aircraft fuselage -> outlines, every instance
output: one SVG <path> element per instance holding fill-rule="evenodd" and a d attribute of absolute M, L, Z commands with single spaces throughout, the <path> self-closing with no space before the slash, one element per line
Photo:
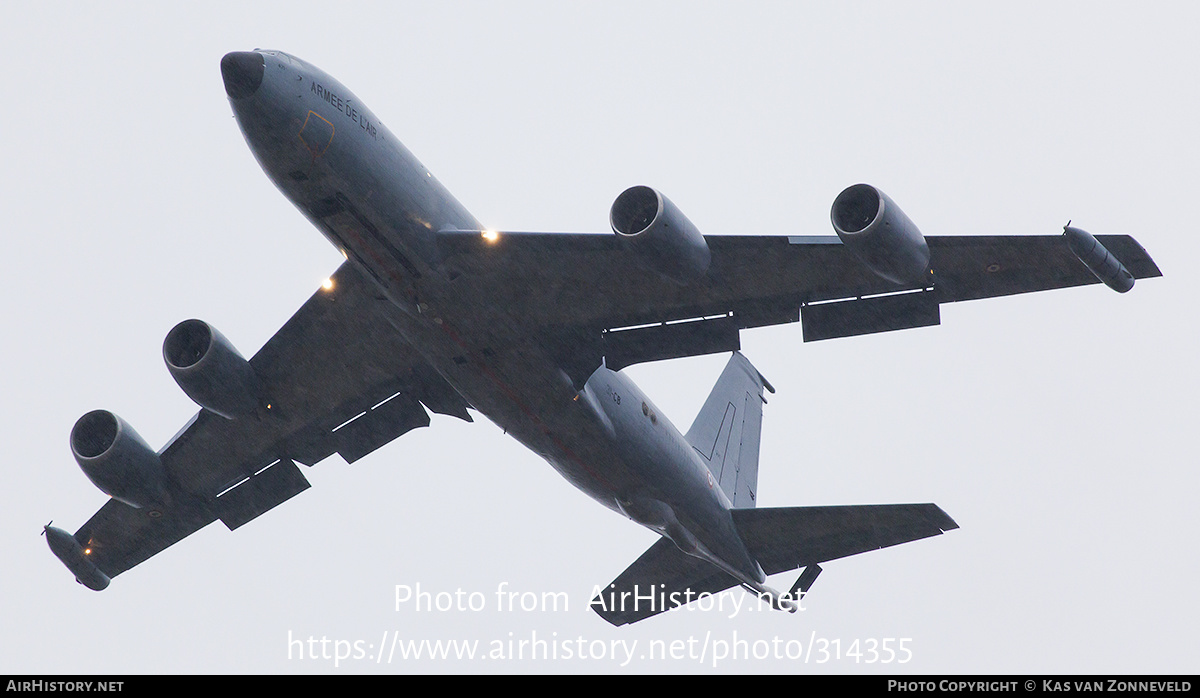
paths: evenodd
<path fill-rule="evenodd" d="M 442 264 L 438 236 L 457 234 L 480 235 L 484 228 L 348 89 L 322 71 L 281 51 L 230 53 L 221 64 L 233 111 L 253 154 L 274 184 L 350 260 L 373 279 L 390 306 L 387 316 L 396 329 L 473 407 L 547 461 L 571 483 L 602 504 L 670 538 L 685 552 L 707 560 L 760 592 L 764 574 L 739 537 L 730 514 L 730 501 L 685 439 L 626 375 L 599 367 L 580 391 L 540 341 L 536 318 L 518 317 L 489 300 L 476 283 Z"/>

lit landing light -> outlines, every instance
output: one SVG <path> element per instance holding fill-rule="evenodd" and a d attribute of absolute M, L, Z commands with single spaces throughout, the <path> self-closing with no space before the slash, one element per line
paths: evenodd
<path fill-rule="evenodd" d="M 326 291 L 331 291 L 334 287 L 334 283 L 332 278 L 326 278 L 321 284 L 322 289 Z"/>
<path fill-rule="evenodd" d="M 489 244 L 495 244 L 499 239 L 499 234 L 496 230 L 486 229 L 481 232 L 481 237 Z"/>

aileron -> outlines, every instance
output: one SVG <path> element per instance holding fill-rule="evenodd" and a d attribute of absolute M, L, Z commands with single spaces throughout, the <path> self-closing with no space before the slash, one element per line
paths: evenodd
<path fill-rule="evenodd" d="M 929 238 L 935 279 L 935 287 L 940 302 L 953 302 L 1095 284 L 1100 282 L 1071 252 L 1063 235 L 1043 236 L 954 236 Z M 1144 250 L 1132 237 L 1123 235 L 1096 236 L 1129 270 L 1135 278 L 1149 278 L 1161 276 L 1161 272 Z"/>

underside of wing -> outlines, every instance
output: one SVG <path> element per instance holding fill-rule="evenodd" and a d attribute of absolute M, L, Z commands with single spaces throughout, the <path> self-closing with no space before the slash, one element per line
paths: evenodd
<path fill-rule="evenodd" d="M 656 272 L 653 265 L 621 236 L 609 234 L 494 233 L 456 232 L 441 234 L 439 246 L 448 269 L 469 292 L 487 295 L 538 327 L 574 377 L 587 376 L 603 356 L 608 367 L 616 369 L 635 363 L 740 349 L 739 330 L 802 320 L 805 342 L 940 324 L 939 304 L 951 302 L 1101 283 L 1099 278 L 1072 253 L 1065 236 L 956 236 L 927 238 L 931 273 L 914 283 L 895 282 L 880 275 L 835 236 L 704 236 L 712 260 L 704 274 L 683 283 Z M 1101 249 L 1125 265 L 1133 279 L 1160 276 L 1160 271 L 1143 248 L 1130 236 L 1097 236 Z"/>
<path fill-rule="evenodd" d="M 332 278 L 332 287 L 317 292 L 249 362 L 264 391 L 264 406 L 255 413 L 230 419 L 203 409 L 161 451 L 142 454 L 163 484 L 161 501 L 138 508 L 113 498 L 73 535 L 88 561 L 110 578 L 118 575 L 218 518 L 233 530 L 310 487 L 296 463 L 312 465 L 336 452 L 351 463 L 412 429 L 430 424 L 428 410 L 470 420 L 466 401 L 409 346 L 387 320 L 391 307 L 348 262 Z"/>
<path fill-rule="evenodd" d="M 1072 253 L 1063 234 L 1044 236 L 952 236 L 928 238 L 938 302 L 950 302 L 1002 296 L 1101 283 L 1099 279 Z M 1136 240 L 1126 235 L 1102 235 L 1095 238 L 1124 265 L 1135 279 L 1158 277 L 1161 273 L 1155 263 Z"/>

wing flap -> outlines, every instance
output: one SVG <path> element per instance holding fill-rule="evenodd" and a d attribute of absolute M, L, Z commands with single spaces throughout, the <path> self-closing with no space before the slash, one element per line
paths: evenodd
<path fill-rule="evenodd" d="M 217 496 L 213 505 L 220 519 L 230 530 L 234 530 L 312 486 L 291 460 L 280 460 L 231 489 Z"/>
<path fill-rule="evenodd" d="M 869 298 L 806 305 L 800 308 L 804 342 L 929 326 L 940 325 L 940 307 L 933 293 L 922 291 L 913 293 L 905 293 Z"/>
<path fill-rule="evenodd" d="M 348 463 L 352 463 L 413 429 L 428 426 L 431 420 L 420 402 L 408 395 L 399 394 L 374 407 L 367 413 L 333 432 L 338 440 L 338 452 Z"/>
<path fill-rule="evenodd" d="M 689 322 L 655 325 L 649 327 L 608 331 L 603 334 L 603 347 L 607 367 L 616 370 L 639 363 L 705 354 L 735 351 L 740 349 L 739 329 L 733 317 L 726 316 Z"/>

